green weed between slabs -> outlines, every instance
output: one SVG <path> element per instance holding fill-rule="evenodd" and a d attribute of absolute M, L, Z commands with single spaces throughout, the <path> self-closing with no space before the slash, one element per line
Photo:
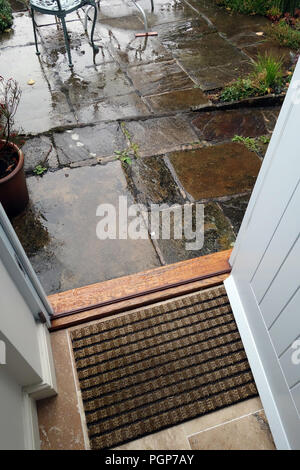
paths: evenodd
<path fill-rule="evenodd" d="M 129 165 L 133 164 L 132 163 L 132 160 L 127 151 L 125 150 L 121 151 L 115 151 L 114 154 L 116 155 L 116 159 L 120 160 L 120 161 L 125 163 Z"/>
<path fill-rule="evenodd" d="M 125 163 L 129 165 L 133 164 L 132 163 L 132 157 L 135 158 L 139 158 L 139 148 L 138 144 L 134 142 L 132 137 L 130 133 L 126 127 L 125 122 L 121 122 L 121 129 L 124 135 L 127 140 L 128 146 L 128 148 L 121 151 L 115 151 L 116 158 Z"/>
<path fill-rule="evenodd" d="M 43 176 L 44 173 L 47 172 L 48 168 L 45 167 L 41 165 L 37 165 L 34 169 L 33 171 L 35 175 L 39 176 Z"/>
<path fill-rule="evenodd" d="M 255 138 L 239 136 L 240 135 L 236 135 L 232 138 L 232 142 L 236 142 L 244 144 L 247 148 L 249 150 L 253 152 L 259 152 L 259 149 L 258 142 L 262 142 L 264 144 L 268 144 L 270 141 L 270 136 L 262 136 Z"/>

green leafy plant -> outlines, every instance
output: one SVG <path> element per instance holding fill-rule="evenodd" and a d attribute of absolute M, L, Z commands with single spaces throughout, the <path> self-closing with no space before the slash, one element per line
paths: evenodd
<path fill-rule="evenodd" d="M 239 136 L 240 135 L 236 135 L 232 138 L 232 142 L 237 142 L 242 143 L 251 151 L 256 152 L 259 150 L 255 138 Z"/>
<path fill-rule="evenodd" d="M 129 165 L 133 164 L 132 163 L 132 160 L 130 156 L 129 155 L 127 150 L 122 150 L 124 151 L 115 151 L 114 154 L 116 155 L 116 159 L 120 160 L 120 161 L 125 163 Z"/>
<path fill-rule="evenodd" d="M 259 142 L 263 143 L 264 144 L 268 144 L 270 141 L 271 137 L 269 136 L 265 136 L 263 135 L 256 138 L 246 137 L 236 135 L 232 138 L 232 142 L 236 142 L 244 144 L 250 151 L 255 152 L 259 152 L 260 148 L 259 147 Z"/>
<path fill-rule="evenodd" d="M 12 9 L 10 4 L 8 0 L 0 0 L 0 33 L 4 33 L 3 32 L 11 27 L 13 23 Z"/>
<path fill-rule="evenodd" d="M 280 19 L 282 15 L 282 11 L 277 7 L 276 6 L 272 6 L 266 13 L 269 18 L 273 21 L 276 21 Z"/>
<path fill-rule="evenodd" d="M 293 15 L 297 7 L 299 7 L 299 0 L 217 0 L 217 3 L 224 6 L 228 9 L 239 12 L 245 14 L 257 14 L 264 15 L 269 14 L 269 11 L 275 11 L 282 13 L 289 13 Z"/>
<path fill-rule="evenodd" d="M 295 50 L 300 49 L 300 22 L 295 22 L 295 28 L 293 28 L 283 19 L 278 22 L 279 23 L 274 23 L 268 28 L 267 32 L 269 36 L 275 40 L 281 45 L 289 47 Z"/>
<path fill-rule="evenodd" d="M 235 101 L 247 98 L 255 95 L 256 91 L 254 87 L 250 78 L 246 78 L 244 79 L 240 78 L 235 81 L 230 84 L 231 85 L 226 86 L 220 96 L 220 100 L 226 102 Z"/>
<path fill-rule="evenodd" d="M 139 156 L 139 145 L 133 141 L 133 139 L 130 133 L 126 127 L 125 122 L 122 122 L 121 124 L 121 128 L 123 133 L 126 138 L 129 145 L 129 147 L 128 152 L 132 154 L 135 158 L 138 158 Z"/>
<path fill-rule="evenodd" d="M 263 144 L 268 144 L 270 141 L 271 137 L 269 136 L 260 136 L 259 139 Z"/>
<path fill-rule="evenodd" d="M 271 8 L 274 3 L 274 0 L 219 0 L 218 3 L 225 6 L 228 9 L 239 12 L 245 14 L 256 14 L 265 15 L 267 11 Z"/>
<path fill-rule="evenodd" d="M 125 122 L 122 122 L 121 124 L 121 128 L 123 133 L 129 142 L 130 141 L 131 141 L 132 138 L 130 133 L 126 127 Z"/>
<path fill-rule="evenodd" d="M 132 151 L 136 159 L 137 158 L 139 157 L 139 145 L 136 143 L 132 142 L 130 146 L 130 148 Z"/>
<path fill-rule="evenodd" d="M 299 0 L 273 0 L 273 3 L 276 5 L 274 6 L 283 13 L 289 13 L 292 15 L 294 14 L 297 7 L 299 7 Z"/>
<path fill-rule="evenodd" d="M 34 169 L 33 171 L 35 175 L 39 176 L 43 176 L 44 173 L 47 172 L 48 169 L 42 165 L 37 165 Z"/>

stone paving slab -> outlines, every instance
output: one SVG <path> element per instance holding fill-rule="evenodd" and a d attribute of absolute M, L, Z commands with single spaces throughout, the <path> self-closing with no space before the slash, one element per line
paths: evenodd
<path fill-rule="evenodd" d="M 197 41 L 205 36 L 209 33 L 213 33 L 216 31 L 215 28 L 208 24 L 208 22 L 202 18 L 198 16 L 198 17 L 191 19 L 178 20 L 173 22 L 165 23 L 156 26 L 156 27 L 160 41 L 165 45 L 173 52 L 184 47 L 186 43 L 190 44 L 195 41 L 195 49 L 197 46 Z"/>
<path fill-rule="evenodd" d="M 240 193 L 252 190 L 254 184 L 261 165 L 260 159 L 255 153 L 250 151 L 242 144 L 231 142 L 194 150 L 177 152 L 171 153 L 168 157 L 182 185 L 188 194 L 195 200 L 202 200 L 210 198 L 216 198 Z"/>
<path fill-rule="evenodd" d="M 231 65 L 236 65 L 247 60 L 247 56 L 245 55 L 228 42 L 223 39 L 218 33 L 210 33 L 196 39 L 197 41 L 190 39 L 182 40 L 180 36 L 176 42 L 176 46 L 171 43 L 173 48 L 175 46 L 174 54 L 186 69 L 191 69 L 195 71 L 205 67 L 211 67 L 231 64 Z M 170 43 L 166 41 L 163 41 L 164 45 L 170 47 Z"/>
<path fill-rule="evenodd" d="M 138 65 L 159 62 L 167 62 L 173 60 L 173 56 L 171 52 L 166 49 L 161 43 L 159 39 L 155 37 L 135 38 L 132 34 L 124 33 L 118 35 L 118 32 L 114 32 L 114 38 L 117 38 L 118 44 L 116 48 L 113 39 L 110 43 L 110 51 L 119 63 L 125 66 Z"/>
<path fill-rule="evenodd" d="M 220 207 L 217 203 L 212 202 L 204 205 L 204 244 L 202 248 L 198 250 L 186 250 L 186 243 L 192 242 L 184 237 L 181 239 L 174 239 L 173 235 L 170 240 L 158 239 L 157 243 L 164 259 L 167 264 L 185 260 L 228 249 L 232 247 L 235 240 L 235 235 L 229 221 L 222 211 Z M 170 234 L 174 234 L 172 230 Z M 194 227 L 196 226 L 194 221 Z"/>
<path fill-rule="evenodd" d="M 137 119 L 142 116 L 146 116 L 151 114 L 150 108 L 145 103 L 137 93 L 133 92 L 132 93 L 120 96 L 111 96 L 98 101 L 94 101 L 90 103 L 79 105 L 81 106 L 74 105 L 75 113 L 80 123 L 89 123 L 110 120 L 114 120 L 128 118 L 135 118 Z"/>
<path fill-rule="evenodd" d="M 246 59 L 235 65 L 229 64 L 221 66 L 200 68 L 199 70 L 193 70 L 193 68 L 188 67 L 189 73 L 191 77 L 200 87 L 203 91 L 208 92 L 214 90 L 218 88 L 222 88 L 234 80 L 240 77 L 244 77 L 250 73 L 253 69 L 250 61 Z"/>
<path fill-rule="evenodd" d="M 22 95 L 16 118 L 16 127 L 22 129 L 26 133 L 36 133 L 46 131 L 51 128 L 62 125 L 75 124 L 76 120 L 74 115 L 64 94 L 57 87 L 56 77 L 49 71 L 43 69 L 38 58 L 35 53 L 35 46 L 26 46 L 24 47 L 6 48 L 1 56 L 1 74 L 6 77 L 13 77 L 17 79 L 22 91 Z M 28 85 L 28 81 L 32 79 L 35 81 L 34 85 Z M 26 67 L 21 67 L 20 63 L 26 64 Z"/>
<path fill-rule="evenodd" d="M 116 18 L 127 17 L 138 11 L 130 0 L 126 1 L 118 0 L 111 0 L 108 2 L 101 2 L 102 4 L 100 10 L 98 10 L 98 21 L 102 23 L 103 19 L 108 18 Z"/>
<path fill-rule="evenodd" d="M 54 141 L 58 156 L 59 161 L 61 165 L 66 165 L 75 162 L 86 160 L 93 158 L 107 156 L 112 156 L 116 150 L 123 150 L 126 146 L 125 139 L 118 123 L 102 123 L 95 126 L 79 128 L 60 133 L 53 134 Z"/>
<path fill-rule="evenodd" d="M 112 17 L 104 17 L 99 19 L 99 23 L 103 26 L 108 28 L 109 30 L 114 32 L 120 30 L 128 30 L 132 32 L 139 31 L 143 29 L 143 22 L 140 16 L 136 14 L 137 11 L 133 4 L 132 9 L 132 13 L 127 16 L 124 16 L 120 18 L 118 17 L 110 18 Z"/>
<path fill-rule="evenodd" d="M 243 15 L 238 13 L 225 11 L 223 7 L 218 7 L 210 0 L 188 0 L 190 4 L 208 19 L 216 28 L 220 32 L 234 44 L 241 47 L 254 44 L 261 41 L 261 36 L 257 36 L 255 32 L 265 32 L 266 28 L 269 24 L 269 20 L 267 18 L 257 15 Z"/>
<path fill-rule="evenodd" d="M 164 93 L 180 89 L 188 89 L 193 87 L 194 83 L 182 69 L 178 65 L 174 60 L 169 62 L 162 62 L 130 67 L 127 72 L 137 90 L 144 96 Z"/>
<path fill-rule="evenodd" d="M 127 184 L 120 163 L 116 161 L 104 166 L 88 167 L 72 169 L 64 169 L 38 177 L 27 178 L 32 206 L 38 219 L 36 223 L 32 222 L 32 214 L 28 209 L 15 226 L 21 241 L 29 237 L 35 241 L 36 249 L 35 253 L 23 242 L 29 253 L 31 262 L 38 275 L 47 294 L 61 291 L 149 269 L 160 265 L 156 253 L 150 240 L 99 240 L 96 235 L 96 227 L 101 218 L 96 216 L 97 206 L 102 203 L 111 204 L 118 208 L 118 196 L 127 196 L 129 204 L 133 202 L 130 194 L 127 190 Z M 26 217 L 30 217 L 30 223 L 26 222 Z M 31 225 L 31 232 L 27 232 Z"/>
<path fill-rule="evenodd" d="M 295 53 L 288 49 L 283 46 L 278 45 L 278 44 L 271 40 L 266 40 L 264 42 L 246 47 L 242 50 L 253 60 L 257 60 L 258 55 L 264 55 L 267 53 L 273 56 L 279 60 L 283 60 L 284 67 L 289 68 L 292 64 L 295 57 Z"/>
<path fill-rule="evenodd" d="M 55 22 L 55 17 L 40 14 L 35 17 L 38 25 L 39 25 L 38 32 L 38 36 L 44 47 L 46 54 L 50 51 L 55 53 L 56 52 L 64 53 L 65 44 L 63 30 L 61 25 Z M 70 40 L 70 48 L 76 50 L 86 38 L 83 25 L 83 17 L 78 12 L 74 12 L 66 16 L 66 24 Z M 33 31 L 30 32 L 33 38 Z"/>
<path fill-rule="evenodd" d="M 184 118 L 180 116 L 156 118 L 140 121 L 133 121 L 126 123 L 126 127 L 130 134 L 133 142 L 139 145 L 139 154 L 142 156 L 150 156 L 167 153 L 187 143 L 195 142 L 198 138 L 196 134 L 192 129 Z"/>
<path fill-rule="evenodd" d="M 250 194 L 248 195 L 240 196 L 227 199 L 229 200 L 219 202 L 219 205 L 230 222 L 233 228 L 235 235 L 237 235 L 243 219 L 246 210 L 250 199 Z"/>
<path fill-rule="evenodd" d="M 166 23 L 171 23 L 171 22 L 197 18 L 199 17 L 199 13 L 192 8 L 183 0 L 170 0 L 162 2 L 154 2 L 155 6 L 153 14 L 151 12 L 149 6 L 150 1 L 143 1 L 139 3 L 144 7 L 146 12 L 148 10 L 147 18 L 150 26 L 154 29 L 156 29 L 156 26 Z"/>
<path fill-rule="evenodd" d="M 41 50 L 42 60 L 49 70 L 55 71 L 57 77 L 62 83 L 61 87 L 64 88 L 64 82 L 68 80 L 71 75 L 75 77 L 78 75 L 87 79 L 95 70 L 93 63 L 93 54 L 91 46 L 86 42 L 80 39 L 81 35 L 77 35 L 73 44 L 74 47 L 71 46 L 72 62 L 76 68 L 73 73 L 73 74 L 70 74 L 70 69 L 68 63 L 68 56 L 67 58 L 64 42 L 58 47 L 55 42 L 52 47 L 46 48 L 42 45 Z M 113 58 L 106 47 L 100 47 L 100 51 L 96 56 L 96 67 L 102 68 L 104 64 L 113 62 Z M 93 73 L 94 80 L 98 76 Z"/>
<path fill-rule="evenodd" d="M 68 93 L 70 100 L 74 106 L 78 107 L 105 98 L 125 95 L 135 91 L 127 78 L 118 65 L 114 63 L 105 63 L 97 70 L 87 67 L 83 72 L 79 71 L 75 74 L 73 76 L 60 74 L 63 81 L 63 87 Z"/>
<path fill-rule="evenodd" d="M 246 109 L 242 108 L 240 109 L 199 113 L 197 117 L 193 119 L 192 123 L 199 131 L 199 136 L 203 139 L 210 141 L 219 142 L 232 139 L 236 135 L 247 137 L 257 137 L 268 133 L 265 121 L 264 116 L 260 109 Z"/>
<path fill-rule="evenodd" d="M 170 24 L 163 25 L 159 28 L 160 39 L 166 48 L 170 50 L 185 70 L 200 86 L 205 91 L 223 86 L 239 76 L 247 74 L 252 70 L 250 58 L 225 39 L 211 29 L 205 32 L 207 34 L 200 33 L 201 29 L 198 24 L 199 20 L 195 20 L 192 22 L 175 23 L 173 30 L 170 30 Z"/>
<path fill-rule="evenodd" d="M 210 103 L 207 97 L 199 88 L 190 88 L 192 89 L 177 90 L 166 93 L 145 97 L 145 101 L 149 104 L 153 112 L 162 114 L 168 112 L 182 111 L 186 111 L 190 109 L 194 106 L 200 107 L 202 106 L 206 106 Z"/>
<path fill-rule="evenodd" d="M 267 108 L 263 109 L 262 112 L 263 115 L 265 120 L 266 126 L 269 132 L 273 132 L 273 130 L 277 121 L 279 115 L 280 109 L 280 107 L 278 106 L 273 106 L 275 107 Z"/>
<path fill-rule="evenodd" d="M 21 47 L 25 45 L 30 45 L 34 44 L 34 38 L 32 26 L 32 21 L 28 14 L 23 12 L 18 13 L 14 13 L 13 16 L 14 19 L 12 27 L 8 31 L 1 34 L 1 47 L 13 47 L 17 46 Z"/>
<path fill-rule="evenodd" d="M 24 155 L 24 167 L 26 172 L 32 172 L 39 165 L 43 166 L 44 168 L 55 169 L 58 167 L 58 163 L 57 154 L 51 141 L 48 137 L 44 136 L 35 137 L 26 141 L 22 148 Z"/>
<path fill-rule="evenodd" d="M 174 180 L 169 170 L 161 157 L 144 157 L 133 161 L 131 165 L 123 165 L 124 172 L 126 175 L 128 186 L 134 198 L 138 203 L 147 205 L 149 208 L 151 204 L 180 204 L 184 203 L 185 197 L 181 192 Z"/>

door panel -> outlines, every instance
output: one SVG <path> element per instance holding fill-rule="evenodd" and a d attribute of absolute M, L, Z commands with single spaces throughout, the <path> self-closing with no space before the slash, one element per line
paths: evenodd
<path fill-rule="evenodd" d="M 285 378 L 290 389 L 295 386 L 299 381 L 300 383 L 300 367 L 295 366 L 295 365 L 292 360 L 292 356 L 294 352 L 294 350 L 291 345 L 290 345 L 285 353 L 281 356 L 280 361 L 281 366 L 283 370 L 285 377 Z"/>
<path fill-rule="evenodd" d="M 300 314 L 299 310 L 300 300 L 300 290 L 299 287 L 295 295 L 288 304 L 273 325 L 270 330 L 270 334 L 277 354 L 280 356 L 297 337 L 297 330 L 295 327 L 300 321 Z"/>
<path fill-rule="evenodd" d="M 290 102 L 289 110 L 281 109 L 287 115 L 282 129 L 275 128 L 274 132 L 279 132 L 281 136 L 278 146 L 274 150 L 273 156 L 268 151 L 262 166 L 266 166 L 269 168 L 261 184 L 260 193 L 258 196 L 252 211 L 247 229 L 247 252 L 244 251 L 239 254 L 239 262 L 247 262 L 247 277 L 252 279 L 275 232 L 298 184 L 300 172 L 299 143 L 291 144 L 291 135 L 298 139 L 299 127 L 299 106 L 294 106 Z M 268 159 L 271 160 L 271 164 L 268 166 Z M 256 244 L 259 236 L 259 246 Z M 253 217 L 255 217 L 255 223 L 253 224 Z"/>
<path fill-rule="evenodd" d="M 299 138 L 300 106 L 294 95 L 300 91 L 300 64 L 299 60 L 252 195 L 230 260 L 232 267 L 232 274 L 225 282 L 226 288 L 263 404 L 277 447 L 283 449 L 300 449 L 300 364 L 292 359 L 294 350 L 292 346 L 293 341 L 300 336 L 300 198 L 300 143 Z"/>
<path fill-rule="evenodd" d="M 293 388 L 291 393 L 296 405 L 297 410 L 300 418 L 300 384 L 299 384 Z"/>
<path fill-rule="evenodd" d="M 300 241 L 298 238 L 295 245 L 291 247 L 286 259 L 277 272 L 274 272 L 274 278 L 270 286 L 263 299 L 259 305 L 267 326 L 270 328 L 273 323 L 282 312 L 285 306 L 291 299 L 299 286 L 300 272 Z M 283 236 L 282 243 L 286 243 Z M 256 295 L 256 293 L 251 282 L 251 285 Z M 300 197 L 297 203 L 300 204 Z"/>
<path fill-rule="evenodd" d="M 299 209 L 297 205 L 300 198 L 300 185 L 298 181 L 294 197 L 290 200 L 280 221 L 279 225 L 264 254 L 251 282 L 254 291 L 255 291 L 258 302 L 261 302 L 268 288 L 271 284 L 274 277 L 280 268 L 288 254 L 288 250 L 295 242 L 300 231 L 300 217 L 295 217 Z M 282 238 L 285 237 L 285 244 L 282 243 Z"/>

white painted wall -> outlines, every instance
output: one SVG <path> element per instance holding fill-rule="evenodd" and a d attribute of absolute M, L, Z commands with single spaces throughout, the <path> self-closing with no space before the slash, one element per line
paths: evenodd
<path fill-rule="evenodd" d="M 36 322 L 30 310 L 7 271 L 2 261 L 0 259 L 0 287 L 1 291 L 0 300 L 0 336 L 5 342 L 7 346 L 7 361 L 10 370 L 22 385 L 28 385 L 40 382 L 42 375 L 42 371 L 38 339 L 38 332 Z"/>
<path fill-rule="evenodd" d="M 0 259 L 0 340 L 4 341 L 6 349 L 6 364 L 0 366 L 0 449 L 22 449 L 26 448 L 25 444 L 26 424 L 24 420 L 24 387 L 42 382 L 42 367 L 41 363 L 37 324 L 28 306 L 22 297 Z"/>
<path fill-rule="evenodd" d="M 25 448 L 24 432 L 23 411 L 24 404 L 23 401 L 22 387 L 18 383 L 15 378 L 10 375 L 7 367 L 0 364 L 0 450 L 16 450 Z"/>
<path fill-rule="evenodd" d="M 38 449 L 40 444 L 36 409 L 36 400 L 56 395 L 56 383 L 48 327 L 52 311 L 51 307 L 35 273 L 0 203 L 0 347 L 0 449 Z M 3 348 L 6 353 L 6 360 L 3 359 Z"/>

